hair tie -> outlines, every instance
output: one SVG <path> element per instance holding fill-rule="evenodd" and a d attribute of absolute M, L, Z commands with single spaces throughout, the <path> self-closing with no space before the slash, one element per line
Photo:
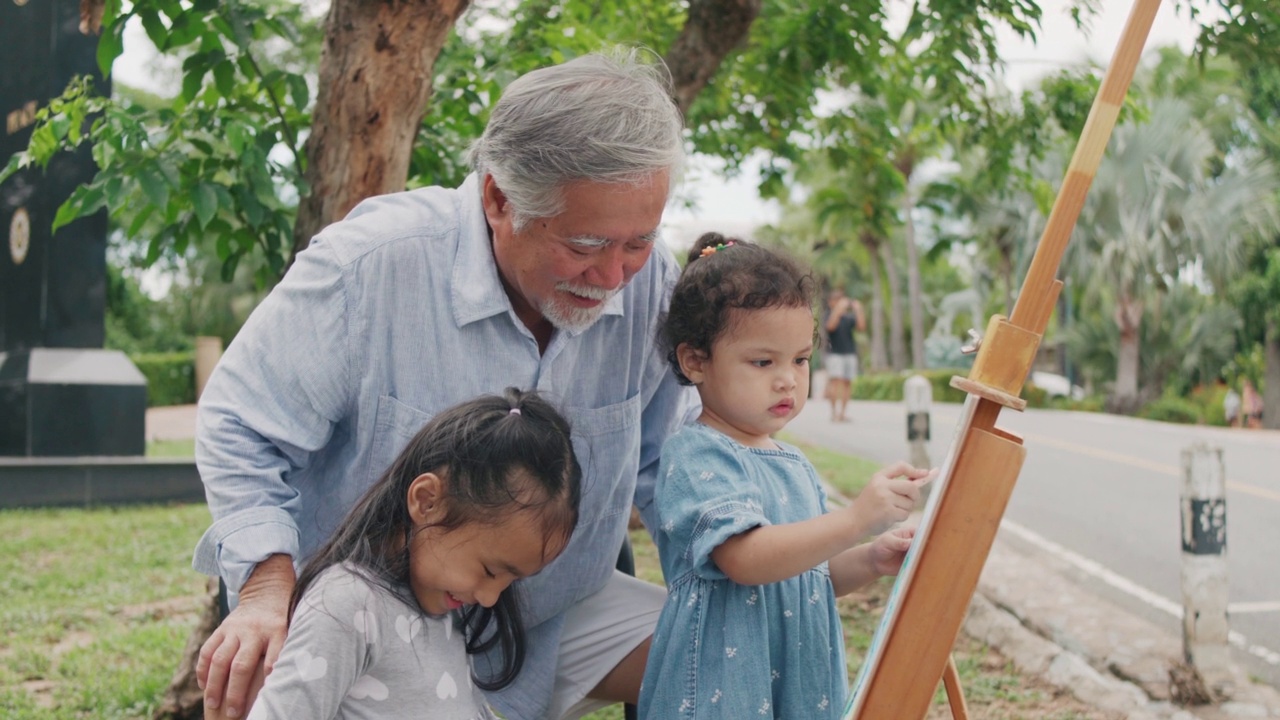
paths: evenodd
<path fill-rule="evenodd" d="M 728 242 L 719 244 L 715 246 L 709 246 L 702 249 L 700 253 L 700 258 L 704 258 L 735 244 L 735 241 L 729 240 Z"/>
<path fill-rule="evenodd" d="M 509 414 L 520 415 L 522 414 L 520 409 L 518 407 L 514 407 L 510 409 Z"/>

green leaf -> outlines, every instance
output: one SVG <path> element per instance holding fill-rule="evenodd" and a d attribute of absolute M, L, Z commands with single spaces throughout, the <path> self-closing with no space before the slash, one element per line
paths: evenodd
<path fill-rule="evenodd" d="M 216 237 L 215 244 L 215 249 L 216 255 L 219 260 L 224 262 L 229 258 L 231 253 L 230 238 L 227 234 L 221 234 Z"/>
<path fill-rule="evenodd" d="M 82 209 L 77 197 L 74 193 L 73 195 L 60 205 L 57 211 L 50 232 L 55 233 L 61 228 L 67 225 L 82 216 Z"/>
<path fill-rule="evenodd" d="M 204 154 L 210 156 L 214 154 L 214 148 L 210 143 L 202 139 L 194 137 L 189 137 L 188 141 L 191 145 Z"/>
<path fill-rule="evenodd" d="M 224 131 L 228 142 L 234 152 L 238 155 L 244 152 L 249 143 L 246 133 L 246 128 L 239 123 L 231 123 L 225 126 Z"/>
<path fill-rule="evenodd" d="M 96 56 L 98 67 L 103 76 L 110 76 L 113 61 L 123 53 L 123 33 L 126 22 L 116 22 L 104 29 L 99 41 Z"/>
<path fill-rule="evenodd" d="M 138 178 L 139 183 L 148 200 L 158 208 L 164 208 L 168 205 L 169 195 L 169 187 L 162 175 L 152 168 L 147 168 L 140 171 Z"/>
<path fill-rule="evenodd" d="M 203 80 L 206 69 L 202 67 L 198 70 L 190 71 L 184 75 L 182 85 L 182 92 L 181 96 L 186 104 L 191 103 L 199 93 L 203 85 Z"/>
<path fill-rule="evenodd" d="M 140 233 L 145 223 L 155 211 L 155 207 L 151 205 L 142 205 L 135 215 L 127 230 L 127 236 L 130 238 L 136 238 Z"/>
<path fill-rule="evenodd" d="M 235 71 L 233 63 L 225 59 L 214 66 L 213 71 L 216 86 L 219 92 L 223 97 L 230 98 L 233 94 L 235 90 Z"/>
<path fill-rule="evenodd" d="M 151 266 L 159 259 L 163 246 L 164 241 L 169 233 L 163 232 L 154 235 L 150 240 L 144 262 L 145 266 Z"/>
<path fill-rule="evenodd" d="M 158 12 L 152 11 L 141 11 L 135 13 L 139 17 L 148 37 L 158 50 L 164 51 L 168 49 L 169 34 L 168 29 L 160 18 Z"/>
<path fill-rule="evenodd" d="M 0 173 L 0 183 L 4 182 L 18 172 L 31 164 L 32 158 L 28 152 L 23 151 L 15 153 L 11 156 L 4 169 Z"/>
<path fill-rule="evenodd" d="M 201 228 L 205 228 L 216 213 L 218 208 L 217 196 L 213 188 L 208 183 L 200 183 L 195 187 L 192 198 L 197 219 Z"/>
<path fill-rule="evenodd" d="M 292 74 L 287 77 L 291 95 L 295 106 L 298 110 L 305 110 L 309 101 L 309 90 L 305 78 L 299 75 Z"/>
<path fill-rule="evenodd" d="M 231 282 L 234 278 L 236 270 L 242 255 L 238 253 L 229 256 L 223 263 L 221 271 L 221 277 L 224 282 Z"/>

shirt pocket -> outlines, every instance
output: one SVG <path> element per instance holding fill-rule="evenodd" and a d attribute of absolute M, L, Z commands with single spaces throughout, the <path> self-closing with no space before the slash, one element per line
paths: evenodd
<path fill-rule="evenodd" d="M 583 471 L 583 496 L 580 527 L 629 511 L 632 503 L 639 463 L 641 434 L 640 429 L 641 403 L 638 393 L 623 401 L 598 408 L 567 407 L 563 410 L 570 421 L 575 452 Z"/>
<path fill-rule="evenodd" d="M 372 443 L 366 476 L 369 485 L 376 482 L 391 465 L 400 453 L 418 433 L 435 415 L 414 408 L 389 395 L 383 395 L 379 397 L 374 421 Z"/>

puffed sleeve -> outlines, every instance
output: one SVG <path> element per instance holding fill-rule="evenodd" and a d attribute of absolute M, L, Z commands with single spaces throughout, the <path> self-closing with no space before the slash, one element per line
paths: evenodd
<path fill-rule="evenodd" d="M 763 512 L 759 487 L 748 472 L 742 453 L 731 441 L 706 428 L 691 427 L 675 437 L 664 447 L 655 503 L 658 507 L 659 524 L 673 548 L 682 548 L 682 562 L 698 576 L 711 581 L 728 578 L 714 563 L 710 554 L 727 539 L 753 528 L 770 524 Z"/>

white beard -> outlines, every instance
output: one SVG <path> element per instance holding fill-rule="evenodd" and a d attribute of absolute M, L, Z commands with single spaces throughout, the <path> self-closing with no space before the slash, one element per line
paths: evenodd
<path fill-rule="evenodd" d="M 599 305 L 589 308 L 576 307 L 554 295 L 541 309 L 543 316 L 557 329 L 580 333 L 591 327 L 602 315 L 608 301 L 624 287 L 625 283 L 612 291 L 560 281 L 555 287 L 556 291 L 568 292 L 600 301 Z"/>

